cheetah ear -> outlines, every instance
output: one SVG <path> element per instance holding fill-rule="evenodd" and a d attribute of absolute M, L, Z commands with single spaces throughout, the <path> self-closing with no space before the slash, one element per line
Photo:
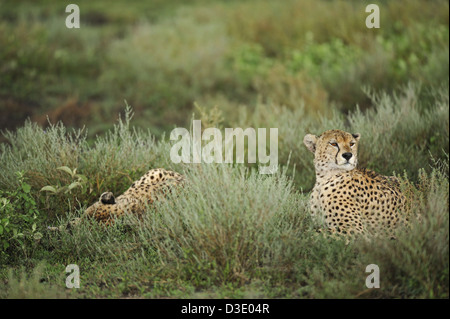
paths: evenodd
<path fill-rule="evenodd" d="M 351 135 L 357 140 L 358 142 L 361 136 L 361 134 L 359 133 L 355 133 Z"/>
<path fill-rule="evenodd" d="M 304 137 L 303 142 L 308 149 L 313 153 L 315 153 L 317 140 L 317 136 L 310 134 L 308 134 Z"/>

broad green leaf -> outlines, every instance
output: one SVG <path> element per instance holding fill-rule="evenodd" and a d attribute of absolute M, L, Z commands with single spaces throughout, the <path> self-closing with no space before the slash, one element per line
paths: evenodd
<path fill-rule="evenodd" d="M 57 168 L 57 169 L 66 172 L 72 176 L 74 175 L 74 174 L 70 168 L 66 166 L 62 166 Z"/>
<path fill-rule="evenodd" d="M 25 183 L 22 184 L 22 189 L 25 193 L 29 193 L 31 189 L 31 186 L 29 184 Z"/>
<path fill-rule="evenodd" d="M 49 191 L 55 193 L 58 191 L 52 186 L 45 186 L 39 191 Z"/>
<path fill-rule="evenodd" d="M 78 182 L 72 182 L 68 187 L 68 189 L 69 191 L 76 187 L 81 187 L 81 184 Z"/>

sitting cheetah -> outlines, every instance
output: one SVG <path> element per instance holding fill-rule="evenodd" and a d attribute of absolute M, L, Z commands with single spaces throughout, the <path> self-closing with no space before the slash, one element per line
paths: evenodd
<path fill-rule="evenodd" d="M 357 168 L 357 151 L 360 134 L 352 134 L 339 130 L 329 130 L 318 136 L 307 134 L 304 138 L 304 144 L 315 155 L 314 162 L 316 174 L 316 182 L 311 194 L 310 201 L 312 215 L 325 221 L 326 225 L 332 233 L 347 234 L 389 232 L 401 222 L 401 212 L 405 210 L 406 201 L 404 195 L 400 192 L 398 183 L 395 177 L 388 177 L 379 175 L 369 170 Z"/>
<path fill-rule="evenodd" d="M 126 213 L 136 214 L 140 218 L 152 202 L 162 196 L 166 191 L 170 191 L 170 186 L 177 185 L 184 181 L 184 177 L 178 173 L 159 168 L 150 170 L 139 179 L 132 184 L 128 190 L 116 198 L 111 192 L 106 192 L 101 195 L 99 201 L 87 208 L 85 212 L 85 216 L 92 217 L 97 221 L 102 223 L 107 226 L 114 222 L 115 218 L 122 216 Z"/>

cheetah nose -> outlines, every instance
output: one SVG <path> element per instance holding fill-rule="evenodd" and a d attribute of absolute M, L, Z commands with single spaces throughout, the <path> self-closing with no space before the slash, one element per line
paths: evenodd
<path fill-rule="evenodd" d="M 348 152 L 345 153 L 344 154 L 343 152 L 342 157 L 348 161 L 353 155 L 352 153 Z"/>

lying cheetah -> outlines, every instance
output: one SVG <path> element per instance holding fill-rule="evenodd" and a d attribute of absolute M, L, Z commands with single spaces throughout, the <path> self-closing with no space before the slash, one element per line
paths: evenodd
<path fill-rule="evenodd" d="M 114 222 L 115 218 L 120 217 L 127 213 L 135 214 L 140 218 L 152 202 L 163 196 L 166 191 L 170 191 L 170 187 L 184 182 L 184 177 L 178 173 L 159 168 L 150 170 L 139 179 L 132 184 L 128 190 L 116 198 L 111 192 L 106 192 L 101 195 L 99 201 L 87 208 L 84 216 L 91 217 L 105 225 L 109 225 Z"/>
<path fill-rule="evenodd" d="M 385 231 L 389 232 L 403 220 L 401 212 L 405 210 L 405 196 L 400 192 L 398 181 L 393 177 L 382 176 L 366 169 L 360 169 L 356 167 L 358 161 L 357 152 L 360 134 L 352 134 L 339 130 L 329 130 L 318 136 L 307 134 L 304 138 L 304 144 L 315 155 L 314 162 L 316 174 L 316 182 L 311 194 L 310 201 L 311 212 L 313 216 L 325 222 L 331 233 L 348 234 L 367 233 L 378 234 Z"/>

